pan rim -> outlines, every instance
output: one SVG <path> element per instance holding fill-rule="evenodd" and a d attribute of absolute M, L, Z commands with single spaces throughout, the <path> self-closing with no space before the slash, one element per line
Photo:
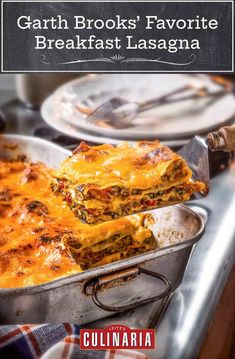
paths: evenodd
<path fill-rule="evenodd" d="M 184 204 L 178 204 L 167 207 L 180 207 L 196 219 L 198 223 L 198 231 L 190 238 L 178 243 L 160 248 L 128 258 L 111 263 L 67 276 L 58 278 L 54 280 L 36 285 L 12 288 L 0 288 L 0 297 L 17 295 L 36 294 L 40 292 L 49 291 L 53 289 L 57 289 L 75 282 L 80 284 L 98 276 L 107 274 L 108 273 L 112 273 L 123 269 L 141 265 L 152 260 L 170 253 L 179 250 L 192 246 L 201 238 L 205 231 L 205 222 L 199 214 Z M 49 141 L 36 137 L 13 134 L 4 134 L 0 136 L 0 144 L 2 139 L 9 140 L 28 140 L 39 143 L 40 142 L 51 146 L 71 156 L 71 151 L 65 149 Z"/>
<path fill-rule="evenodd" d="M 150 251 L 125 259 L 121 260 L 98 267 L 86 270 L 86 271 L 63 277 L 44 283 L 37 285 L 28 286 L 24 287 L 8 288 L 0 288 L 0 298 L 4 296 L 13 295 L 36 294 L 40 292 L 49 291 L 53 289 L 57 289 L 76 282 L 82 284 L 87 281 L 98 276 L 104 275 L 108 273 L 112 273 L 120 271 L 120 270 L 132 267 L 139 266 L 159 257 L 166 255 L 172 252 L 178 251 L 187 247 L 191 247 L 198 242 L 203 235 L 205 231 L 205 223 L 201 216 L 190 208 L 183 204 L 178 204 L 173 206 L 181 207 L 184 210 L 190 213 L 198 222 L 198 230 L 196 234 L 189 239 L 176 244 L 167 246 Z"/>

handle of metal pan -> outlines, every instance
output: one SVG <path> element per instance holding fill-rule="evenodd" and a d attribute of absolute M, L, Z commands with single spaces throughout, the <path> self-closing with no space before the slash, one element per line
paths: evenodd
<path fill-rule="evenodd" d="M 161 274 L 154 272 L 144 268 L 137 268 L 138 274 L 143 274 L 148 275 L 155 278 L 159 280 L 165 284 L 165 290 L 161 293 L 160 294 L 150 298 L 145 299 L 138 301 L 136 301 L 133 303 L 121 306 L 117 306 L 107 305 L 102 302 L 101 301 L 98 297 L 98 292 L 102 284 L 101 283 L 100 279 L 98 279 L 94 282 L 92 290 L 92 298 L 94 303 L 100 308 L 107 311 L 114 312 L 121 312 L 132 309 L 133 308 L 140 305 L 149 303 L 161 299 L 166 296 L 170 294 L 171 290 L 171 285 L 167 278 Z"/>

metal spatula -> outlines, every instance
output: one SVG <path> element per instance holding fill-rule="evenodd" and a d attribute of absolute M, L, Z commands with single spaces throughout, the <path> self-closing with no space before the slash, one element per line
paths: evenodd
<path fill-rule="evenodd" d="M 177 152 L 186 160 L 193 173 L 193 179 L 198 180 L 204 182 L 209 189 L 210 175 L 209 152 L 212 151 L 212 152 L 217 151 L 231 152 L 235 150 L 235 127 L 227 126 L 218 130 L 218 131 L 209 133 L 206 138 L 196 136 Z M 206 196 L 207 193 L 195 193 L 190 199 L 198 199 Z"/>

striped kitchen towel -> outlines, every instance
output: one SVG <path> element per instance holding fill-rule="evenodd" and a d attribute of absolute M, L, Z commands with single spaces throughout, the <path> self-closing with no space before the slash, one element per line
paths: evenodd
<path fill-rule="evenodd" d="M 92 359 L 148 359 L 148 357 L 140 352 L 129 350 L 119 350 L 97 351 L 91 350 L 81 351 L 79 345 L 79 336 L 80 326 L 66 323 L 61 324 L 26 325 L 12 325 L 0 326 L 0 358 L 27 359 Z"/>

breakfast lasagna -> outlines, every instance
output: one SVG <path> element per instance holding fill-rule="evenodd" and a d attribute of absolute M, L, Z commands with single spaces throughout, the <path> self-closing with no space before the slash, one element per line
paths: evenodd
<path fill-rule="evenodd" d="M 192 180 L 192 172 L 182 157 L 171 151 L 168 147 L 161 145 L 159 141 L 142 141 L 134 144 L 122 143 L 116 147 L 107 144 L 91 147 L 84 142 L 74 151 L 73 155 L 64 161 L 54 175 L 52 186 L 53 191 L 64 199 L 77 217 L 84 222 L 90 224 L 107 221 L 138 212 L 182 202 L 189 200 L 193 193 L 207 190 L 206 186 L 200 182 Z"/>
<path fill-rule="evenodd" d="M 127 218 L 121 218 L 117 220 L 92 226 L 79 222 L 61 198 L 57 198 L 52 192 L 50 186 L 51 178 L 51 170 L 41 163 L 35 164 L 19 160 L 13 161 L 5 161 L 0 159 L 0 288 L 7 288 L 22 287 L 40 284 L 81 272 L 88 269 L 145 252 L 156 248 L 157 243 L 151 231 L 147 227 L 146 223 L 148 214 L 131 216 Z"/>

